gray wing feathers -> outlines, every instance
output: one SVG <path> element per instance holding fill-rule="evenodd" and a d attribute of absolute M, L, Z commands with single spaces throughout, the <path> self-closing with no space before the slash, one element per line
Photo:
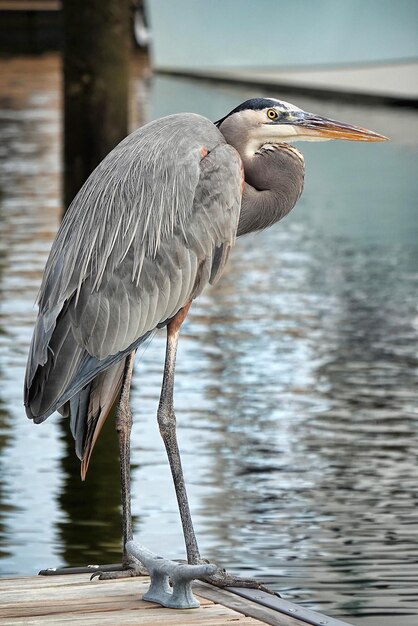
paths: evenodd
<path fill-rule="evenodd" d="M 74 433 L 80 453 L 81 442 L 86 436 L 81 417 L 104 392 L 105 382 L 114 390 L 120 373 L 120 362 L 157 328 L 167 322 L 189 301 L 199 295 L 208 282 L 215 282 L 222 271 L 236 234 L 240 209 L 242 176 L 240 158 L 234 149 L 228 145 L 214 125 L 199 116 L 184 114 L 161 119 L 136 131 L 111 152 L 90 177 L 69 209 L 54 243 L 44 276 L 39 299 L 40 312 L 33 339 L 27 371 L 25 404 L 29 416 L 39 422 L 76 395 L 69 406 Z M 202 159 L 201 146 L 209 149 L 209 154 Z M 172 155 L 180 155 L 172 167 Z M 90 392 L 82 392 L 87 384 Z"/>
<path fill-rule="evenodd" d="M 94 276 L 93 287 L 98 291 L 107 274 L 112 274 L 129 252 L 133 250 L 132 280 L 138 282 L 144 258 L 154 256 L 161 242 L 171 237 L 175 229 L 186 230 L 192 210 L 194 193 L 200 177 L 200 149 L 203 143 L 210 143 L 212 148 L 223 139 L 219 131 L 204 118 L 190 114 L 166 117 L 151 123 L 129 135 L 102 161 L 80 190 L 66 214 L 53 245 L 41 288 L 40 305 L 42 310 L 54 303 L 67 299 L 74 291 L 79 289 L 87 276 Z M 51 277 L 58 262 L 62 265 L 59 279 L 51 286 Z M 173 155 L 181 155 L 174 163 Z"/>
<path fill-rule="evenodd" d="M 25 388 L 25 403 L 27 407 L 28 416 L 33 418 L 36 423 L 42 422 L 50 413 L 50 407 L 56 408 L 56 400 L 61 397 L 76 375 L 82 362 L 85 350 L 74 341 L 71 325 L 69 323 L 67 312 L 65 312 L 59 317 L 46 351 L 47 358 L 44 363 L 38 363 L 36 368 L 31 362 L 29 370 L 34 371 L 32 380 L 27 376 Z M 34 333 L 40 333 L 39 325 L 37 326 Z"/>

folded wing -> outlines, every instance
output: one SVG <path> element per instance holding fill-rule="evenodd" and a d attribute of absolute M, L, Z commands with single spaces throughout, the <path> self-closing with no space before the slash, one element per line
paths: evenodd
<path fill-rule="evenodd" d="M 68 210 L 53 246 L 46 268 L 39 299 L 39 313 L 30 350 L 25 383 L 25 403 L 28 416 L 39 424 L 57 409 L 70 417 L 77 453 L 81 459 L 89 458 L 98 432 L 120 391 L 125 358 L 159 327 L 163 326 L 188 302 L 199 295 L 206 285 L 220 276 L 235 238 L 240 209 L 242 182 L 241 160 L 235 150 L 226 143 L 216 127 L 204 118 L 191 114 L 182 114 L 157 120 L 132 134 L 111 152 L 90 177 Z"/>

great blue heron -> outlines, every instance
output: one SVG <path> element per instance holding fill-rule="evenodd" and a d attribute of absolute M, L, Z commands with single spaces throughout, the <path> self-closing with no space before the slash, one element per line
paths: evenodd
<path fill-rule="evenodd" d="M 25 404 L 28 417 L 39 424 L 56 410 L 68 417 L 84 479 L 97 436 L 115 401 L 120 397 L 117 418 L 122 484 L 123 546 L 132 536 L 130 507 L 129 442 L 132 418 L 128 401 L 135 350 L 158 328 L 167 327 L 166 357 L 158 414 L 159 427 L 167 451 L 177 497 L 189 563 L 200 563 L 200 555 L 191 519 L 176 436 L 176 420 L 173 408 L 174 369 L 179 331 L 193 300 L 220 277 L 236 237 L 269 227 L 287 215 L 302 194 L 304 175 L 304 158 L 291 143 L 298 140 L 317 141 L 331 139 L 382 141 L 386 138 L 374 132 L 307 113 L 288 103 L 270 98 L 256 98 L 244 102 L 216 123 L 193 113 L 171 115 L 152 122 L 130 134 L 96 168 L 69 207 L 54 242 L 46 267 L 39 297 L 39 313 L 31 345 L 25 381 Z"/>

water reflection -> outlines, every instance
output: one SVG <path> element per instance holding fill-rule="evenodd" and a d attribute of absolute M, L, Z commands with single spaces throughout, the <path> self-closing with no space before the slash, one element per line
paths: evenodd
<path fill-rule="evenodd" d="M 81 554 L 84 563 L 103 563 L 104 554 L 109 562 L 116 563 L 121 561 L 121 529 L 119 475 L 117 443 L 114 426 L 114 418 L 112 414 L 101 434 L 100 441 L 94 451 L 94 461 L 85 482 L 80 483 L 80 468 L 74 457 L 74 442 L 65 419 L 60 421 L 62 428 L 62 438 L 64 446 L 60 471 L 63 481 L 57 504 L 64 515 L 62 520 L 57 524 L 57 544 L 59 555 L 65 563 L 80 563 Z"/>
<path fill-rule="evenodd" d="M 413 626 L 418 603 L 417 488 L 417 334 L 418 256 L 416 198 L 416 113 L 297 100 L 303 108 L 365 125 L 395 138 L 386 146 L 336 144 L 303 146 L 307 164 L 306 190 L 300 205 L 278 228 L 238 241 L 223 280 L 196 302 L 184 330 L 179 352 L 176 395 L 180 442 L 202 552 L 234 570 L 257 575 L 294 599 L 358 624 Z M 55 417 L 35 428 L 22 416 L 21 383 L 35 311 L 32 306 L 59 212 L 59 67 L 55 56 L 27 61 L 3 61 L 2 92 L 9 95 L 0 101 L 1 165 L 0 229 L 5 233 L 0 280 L 1 315 L 0 364 L 2 376 L 0 426 L 1 467 L 0 490 L 0 564 L 2 574 L 26 574 L 53 564 L 116 561 L 119 553 L 120 529 L 115 438 L 111 421 L 96 450 L 87 482 L 82 485 L 66 423 Z M 177 558 L 183 554 L 181 531 L 167 464 L 155 419 L 163 363 L 164 337 L 160 334 L 144 349 L 136 367 L 133 394 L 135 421 L 133 432 L 135 533 L 151 548 Z M 142 72 L 136 71 L 136 117 L 153 117 L 177 110 L 195 110 L 214 118 L 251 94 L 248 90 L 163 78 L 154 79 L 146 102 Z"/>

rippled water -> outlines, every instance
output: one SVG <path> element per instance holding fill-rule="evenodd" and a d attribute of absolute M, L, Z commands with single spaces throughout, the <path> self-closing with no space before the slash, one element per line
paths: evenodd
<path fill-rule="evenodd" d="M 306 191 L 298 207 L 278 227 L 238 242 L 222 281 L 194 304 L 182 335 L 177 368 L 176 399 L 180 440 L 193 513 L 203 554 L 240 573 L 254 575 L 276 587 L 285 597 L 360 625 L 414 626 L 418 616 L 418 390 L 417 386 L 418 290 L 418 225 L 417 208 L 418 114 L 405 110 L 346 106 L 297 98 L 299 107 L 369 126 L 394 138 L 386 145 L 332 143 L 303 146 L 307 169 Z M 95 452 L 88 480 L 83 485 L 65 421 L 55 416 L 37 428 L 25 419 L 21 397 L 22 379 L 35 313 L 33 305 L 42 270 L 60 215 L 60 149 L 59 66 L 56 56 L 0 61 L 0 228 L 0 376 L 0 571 L 2 575 L 30 574 L 51 565 L 118 561 L 120 528 L 115 435 L 110 421 Z M 145 348 L 137 361 L 132 400 L 135 417 L 133 433 L 133 503 L 136 537 L 155 550 L 176 558 L 183 555 L 182 539 L 172 486 L 155 419 L 163 363 L 164 335 L 160 334 Z M 250 95 L 249 90 L 164 78 L 144 81 L 142 68 L 136 63 L 133 102 L 136 121 L 179 110 L 194 110 L 215 118 Z"/>

